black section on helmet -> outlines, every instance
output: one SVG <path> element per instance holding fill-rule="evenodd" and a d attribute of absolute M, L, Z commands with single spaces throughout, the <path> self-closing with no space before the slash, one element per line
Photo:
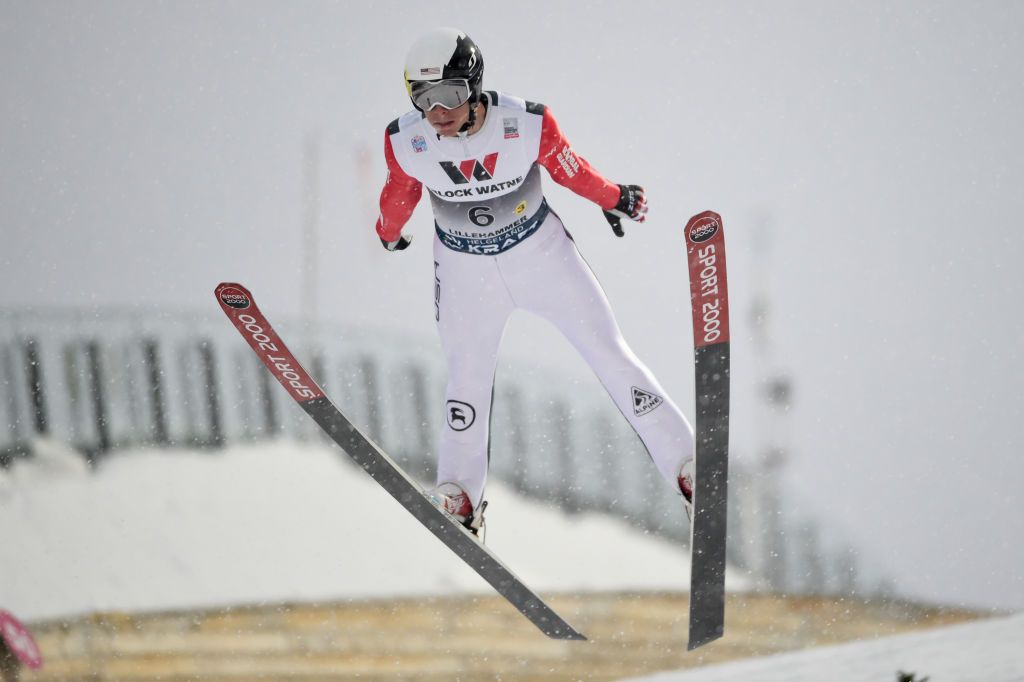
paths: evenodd
<path fill-rule="evenodd" d="M 450 59 L 443 69 L 442 78 L 465 78 L 470 86 L 470 103 L 475 103 L 479 101 L 482 89 L 482 80 L 484 65 L 482 54 L 472 39 L 464 35 L 457 39 L 456 47 Z"/>

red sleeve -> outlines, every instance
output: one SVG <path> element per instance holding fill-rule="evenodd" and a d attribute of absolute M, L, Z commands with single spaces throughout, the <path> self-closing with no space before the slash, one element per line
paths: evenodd
<path fill-rule="evenodd" d="M 385 133 L 385 155 L 388 173 L 380 198 L 380 214 L 376 224 L 376 232 L 383 241 L 392 242 L 398 239 L 404 226 L 411 216 L 421 196 L 423 186 L 419 181 L 405 173 L 398 163 L 394 153 L 389 134 Z"/>
<path fill-rule="evenodd" d="M 546 168 L 551 176 L 557 183 L 590 200 L 607 210 L 612 208 L 618 203 L 620 192 L 618 185 L 609 181 L 597 171 L 584 159 L 576 154 L 560 129 L 549 108 L 544 108 L 540 147 L 537 161 Z"/>

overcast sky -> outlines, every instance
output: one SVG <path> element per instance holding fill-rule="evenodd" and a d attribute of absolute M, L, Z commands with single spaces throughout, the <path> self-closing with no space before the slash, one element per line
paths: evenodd
<path fill-rule="evenodd" d="M 456 24 L 478 41 L 486 61 L 485 86 L 549 104 L 578 152 L 614 181 L 644 184 L 649 191 L 650 220 L 615 239 L 597 208 L 545 179 L 547 193 L 602 282 L 632 346 L 692 416 L 691 337 L 682 226 L 690 215 L 710 207 L 725 216 L 733 310 L 733 455 L 748 464 L 758 456 L 764 430 L 757 389 L 772 372 L 788 372 L 795 384 L 794 407 L 781 429 L 790 453 L 786 474 L 792 507 L 834 522 L 911 594 L 946 602 L 1024 607 L 1024 451 L 1022 283 L 1024 176 L 1024 4 L 1012 2 L 403 3 L 5 2 L 0 13 L 0 306 L 156 304 L 210 311 L 214 284 L 231 278 L 249 284 L 269 314 L 301 313 L 304 299 L 302 146 L 315 138 L 320 154 L 319 247 L 314 271 L 319 312 L 324 318 L 433 336 L 431 222 L 425 200 L 407 228 L 416 241 L 405 253 L 385 254 L 372 230 L 383 172 L 382 141 L 385 125 L 409 108 L 401 77 L 405 48 L 428 27 Z M 587 371 L 552 329 L 522 314 L 507 329 L 505 357 Z M 770 297 L 767 348 L 748 321 L 757 294 Z"/>

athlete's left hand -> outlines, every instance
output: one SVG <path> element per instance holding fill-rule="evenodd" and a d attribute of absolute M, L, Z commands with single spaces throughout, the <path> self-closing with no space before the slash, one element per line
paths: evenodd
<path fill-rule="evenodd" d="M 404 250 L 411 244 L 412 236 L 400 235 L 399 238 L 392 242 L 388 242 L 381 238 L 380 239 L 383 247 L 387 250 L 391 252 Z"/>
<path fill-rule="evenodd" d="M 609 211 L 604 211 L 604 215 L 617 237 L 625 236 L 621 224 L 621 218 L 627 218 L 639 222 L 645 222 L 647 211 L 646 195 L 644 188 L 638 185 L 619 185 L 620 197 L 615 207 Z"/>

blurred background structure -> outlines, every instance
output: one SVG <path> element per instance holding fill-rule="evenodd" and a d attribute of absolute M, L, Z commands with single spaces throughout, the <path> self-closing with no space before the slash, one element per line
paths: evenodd
<path fill-rule="evenodd" d="M 140 311 L 46 312 L 0 311 L 0 401 L 8 426 L 0 435 L 0 464 L 7 466 L 18 457 L 32 457 L 35 439 L 54 439 L 74 447 L 94 467 L 117 448 L 147 446 L 207 449 L 213 457 L 223 445 L 277 438 L 327 441 L 318 429 L 277 384 L 225 320 L 201 314 L 162 314 Z M 498 374 L 493 422 L 492 476 L 523 495 L 558 505 L 568 514 L 596 511 L 627 520 L 641 532 L 653 532 L 685 544 L 688 537 L 678 498 L 658 476 L 638 438 L 604 393 L 580 394 L 570 376 L 506 364 Z M 295 319 L 281 331 L 317 380 L 344 411 L 409 472 L 424 482 L 432 481 L 445 380 L 442 362 L 413 338 L 385 334 L 367 342 L 351 330 L 327 325 L 311 326 Z M 764 588 L 779 592 L 853 595 L 875 584 L 857 585 L 856 553 L 829 554 L 816 539 L 831 532 L 811 518 L 790 518 L 779 496 L 777 472 L 783 464 L 784 443 L 767 439 L 771 446 L 751 465 L 735 467 L 729 559 Z M 790 391 L 785 376 L 766 379 L 764 428 L 781 435 Z"/>

